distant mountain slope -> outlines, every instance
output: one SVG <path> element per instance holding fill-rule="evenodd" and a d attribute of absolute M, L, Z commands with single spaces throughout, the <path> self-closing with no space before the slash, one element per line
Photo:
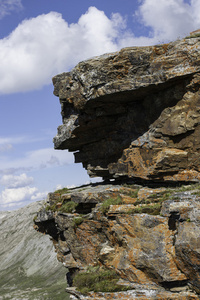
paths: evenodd
<path fill-rule="evenodd" d="M 43 202 L 36 202 L 13 212 L 0 212 L 0 295 L 0 299 L 15 299 L 20 300 L 31 299 L 35 300 L 40 299 L 69 299 L 65 289 L 67 286 L 65 275 L 67 271 L 57 260 L 55 251 L 50 237 L 37 232 L 33 227 L 33 219 L 37 212 L 41 207 Z"/>

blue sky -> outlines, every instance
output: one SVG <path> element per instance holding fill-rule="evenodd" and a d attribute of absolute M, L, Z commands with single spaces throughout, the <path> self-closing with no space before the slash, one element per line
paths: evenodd
<path fill-rule="evenodd" d="M 200 0 L 187 1 L 179 0 L 79 0 L 42 0 L 38 1 L 24 0 L 0 0 L 0 129 L 0 210 L 8 210 L 15 209 L 36 200 L 44 199 L 47 193 L 53 191 L 59 187 L 80 185 L 91 181 L 81 164 L 73 164 L 73 154 L 66 151 L 54 150 L 52 140 L 56 133 L 61 120 L 59 99 L 53 95 L 53 87 L 51 79 L 56 74 L 68 71 L 80 61 L 101 54 L 118 50 L 122 47 L 148 45 L 171 41 L 188 35 L 190 31 L 200 28 Z"/>

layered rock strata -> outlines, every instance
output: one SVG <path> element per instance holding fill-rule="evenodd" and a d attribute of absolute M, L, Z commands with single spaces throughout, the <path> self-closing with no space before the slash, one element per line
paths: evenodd
<path fill-rule="evenodd" d="M 121 179 L 117 181 L 57 192 L 49 194 L 47 204 L 38 214 L 35 223 L 38 230 L 52 236 L 58 259 L 68 268 L 67 278 L 72 299 L 175 299 L 200 299 L 200 185 L 196 184 L 173 188 L 166 185 L 200 180 L 200 138 L 200 60 L 199 56 L 200 38 L 187 38 L 173 43 L 148 47 L 137 47 L 125 48 L 118 52 L 108 54 L 79 63 L 71 72 L 58 75 L 53 78 L 54 94 L 59 97 L 62 111 L 63 125 L 59 126 L 57 135 L 54 139 L 55 148 L 75 152 L 75 162 L 81 162 L 91 177 L 100 176 L 104 179 Z M 114 270 L 119 277 L 120 293 L 96 292 L 95 288 L 87 290 L 87 295 L 83 295 L 73 286 L 79 273 L 95 273 L 96 268 L 100 270 Z M 163 186 L 159 182 L 166 182 Z"/>
<path fill-rule="evenodd" d="M 66 269 L 61 263 L 57 261 L 55 250 L 52 242 L 47 235 L 43 235 L 35 231 L 33 227 L 33 219 L 38 211 L 43 207 L 44 201 L 38 201 L 13 211 L 0 211 L 0 296 L 0 300 L 10 299 L 14 300 L 47 299 L 62 299 L 69 300 L 69 296 L 65 292 L 66 281 L 65 279 Z"/>
<path fill-rule="evenodd" d="M 97 266 L 116 271 L 120 278 L 121 285 L 130 287 L 128 291 L 117 293 L 100 293 L 90 292 L 86 297 L 72 288 L 67 291 L 74 295 L 74 299 L 132 299 L 199 299 L 200 289 L 200 277 L 199 273 L 200 265 L 200 186 L 195 184 L 178 188 L 144 187 L 136 185 L 109 185 L 101 184 L 69 190 L 64 194 L 60 191 L 50 194 L 45 208 L 39 212 L 35 221 L 38 230 L 48 233 L 53 237 L 58 259 L 69 269 L 68 279 L 71 286 L 74 276 L 78 272 L 86 272 Z M 73 202 L 74 206 L 69 213 L 69 207 L 72 207 Z"/>
<path fill-rule="evenodd" d="M 58 75 L 53 78 L 54 94 L 59 97 L 62 110 L 63 125 L 59 126 L 57 135 L 54 139 L 55 149 L 68 149 L 75 152 L 75 162 L 82 162 L 91 177 L 100 176 L 104 179 L 126 177 L 146 180 L 171 181 L 194 181 L 200 179 L 199 153 L 200 145 L 200 72 L 200 38 L 189 38 L 166 44 L 147 47 L 132 47 L 123 49 L 118 52 L 108 54 L 79 63 L 71 72 Z"/>

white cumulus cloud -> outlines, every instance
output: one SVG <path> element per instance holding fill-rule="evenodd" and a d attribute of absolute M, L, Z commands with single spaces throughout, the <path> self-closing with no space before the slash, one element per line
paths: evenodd
<path fill-rule="evenodd" d="M 14 206 L 14 208 L 30 203 L 31 201 L 42 200 L 46 197 L 47 193 L 48 192 L 42 192 L 44 193 L 39 192 L 37 188 L 35 187 L 25 186 L 27 187 L 15 188 L 7 188 L 3 191 L 2 192 L 0 196 L 0 209 L 12 209 Z"/>
<path fill-rule="evenodd" d="M 28 177 L 27 174 L 23 173 L 19 175 L 14 175 L 10 174 L 6 175 L 3 175 L 0 180 L 0 185 L 4 186 L 5 188 L 0 194 L 0 210 L 3 209 L 3 210 L 8 209 L 8 210 L 22 206 L 31 202 L 31 201 L 42 200 L 46 197 L 47 193 L 48 192 L 40 192 L 37 187 L 32 187 L 30 186 L 34 181 L 33 177 Z"/>
<path fill-rule="evenodd" d="M 69 24 L 63 19 L 61 14 L 55 12 L 51 12 L 47 14 L 39 15 L 38 17 L 23 21 L 8 37 L 0 40 L 0 59 L 1 63 L 0 74 L 0 93 L 8 93 L 26 91 L 39 88 L 51 82 L 51 77 L 60 72 L 68 70 L 81 60 L 92 56 L 101 54 L 105 52 L 113 51 L 117 50 L 117 46 L 115 40 L 118 36 L 118 29 L 124 26 L 124 21 L 119 14 L 114 14 L 110 20 L 105 14 L 94 7 L 90 7 L 86 14 L 82 15 L 77 23 Z"/>
<path fill-rule="evenodd" d="M 142 0 L 139 8 L 136 14 L 139 21 L 145 26 L 150 27 L 150 38 L 161 42 L 168 40 L 173 40 L 186 35 L 191 31 L 197 29 L 200 25 L 200 7 L 199 0 L 192 0 L 190 4 L 189 4 L 183 0 Z"/>
<path fill-rule="evenodd" d="M 33 177 L 29 177 L 24 173 L 23 173 L 19 175 L 3 175 L 0 180 L 0 184 L 7 187 L 8 188 L 15 188 L 28 186 L 29 184 L 33 183 L 34 180 Z"/>
<path fill-rule="evenodd" d="M 22 202 L 26 200 L 30 199 L 33 194 L 37 192 L 37 188 L 35 187 L 23 187 L 19 188 L 5 189 L 2 193 L 0 197 L 0 201 L 1 205 L 15 204 L 18 202 Z"/>

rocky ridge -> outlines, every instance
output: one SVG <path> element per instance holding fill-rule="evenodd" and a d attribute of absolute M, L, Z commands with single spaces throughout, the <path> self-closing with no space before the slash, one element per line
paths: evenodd
<path fill-rule="evenodd" d="M 99 176 L 105 179 L 124 177 L 156 181 L 196 181 L 200 179 L 199 155 L 200 143 L 199 137 L 200 131 L 200 97 L 199 93 L 200 81 L 200 60 L 199 56 L 200 46 L 200 38 L 189 38 L 166 44 L 147 47 L 135 47 L 125 48 L 118 52 L 108 54 L 85 61 L 79 63 L 71 72 L 58 75 L 53 78 L 54 94 L 59 97 L 62 111 L 63 125 L 59 126 L 57 135 L 54 139 L 55 149 L 68 149 L 75 152 L 75 162 L 81 162 L 91 177 Z"/>
<path fill-rule="evenodd" d="M 200 233 L 200 184 L 186 186 L 178 188 L 155 187 L 145 187 L 133 184 L 103 184 L 87 186 L 63 192 L 59 191 L 49 194 L 46 208 L 40 211 L 35 222 L 41 232 L 45 232 L 53 236 L 58 259 L 69 269 L 68 282 L 70 286 L 78 273 L 94 273 L 97 267 L 115 271 L 118 275 L 121 292 L 115 293 L 103 293 L 97 290 L 93 292 L 89 290 L 87 296 L 71 288 L 67 290 L 73 295 L 71 299 L 180 299 L 199 299 L 200 289 L 200 279 L 199 275 L 200 259 L 199 237 Z M 127 287 L 129 291 L 123 291 L 123 287 Z"/>

